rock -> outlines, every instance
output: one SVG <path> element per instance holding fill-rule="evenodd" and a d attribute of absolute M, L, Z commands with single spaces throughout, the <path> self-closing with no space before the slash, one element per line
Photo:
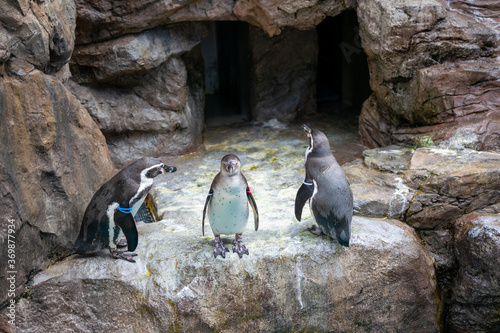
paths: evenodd
<path fill-rule="evenodd" d="M 500 198 L 500 155 L 495 153 L 466 150 L 460 152 L 446 149 L 428 148 L 421 148 L 416 150 L 412 157 L 409 170 L 404 174 L 405 182 L 412 188 L 418 191 L 408 211 L 407 222 L 417 229 L 432 229 L 441 228 L 462 215 L 498 203 Z"/>
<path fill-rule="evenodd" d="M 341 13 L 344 9 L 352 8 L 356 5 L 354 1 L 327 1 L 323 2 L 319 1 L 303 1 L 297 0 L 284 3 L 280 1 L 272 0 L 266 0 L 264 1 L 236 1 L 233 10 L 234 14 L 238 19 L 249 23 L 260 28 L 270 36 L 278 35 L 282 32 L 284 27 L 293 27 L 297 29 L 306 30 L 314 28 L 319 23 L 327 16 L 335 16 Z"/>
<path fill-rule="evenodd" d="M 455 252 L 458 262 L 458 272 L 453 289 L 453 302 L 450 309 L 449 320 L 450 331 L 457 332 L 494 332 L 500 330 L 500 315 L 498 311 L 500 304 L 500 272 L 498 268 L 500 264 L 500 259 L 498 255 L 500 251 L 500 217 L 496 215 L 469 214 L 456 221 L 455 241 L 456 243 Z"/>
<path fill-rule="evenodd" d="M 393 141 L 400 144 L 413 142 L 418 136 L 431 136 L 435 142 L 453 141 L 456 136 L 469 136 L 466 147 L 483 150 L 498 150 L 500 146 L 499 142 L 500 118 L 498 98 L 500 94 L 500 72 L 498 68 L 499 62 L 476 61 L 472 63 L 464 62 L 446 63 L 418 70 L 415 81 L 415 102 L 412 115 L 415 124 L 421 126 L 413 129 L 405 128 L 398 128 L 393 130 Z"/>
<path fill-rule="evenodd" d="M 436 293 L 432 262 L 422 249 L 416 236 L 410 228 L 399 222 L 360 218 L 353 219 L 353 240 L 349 249 L 336 246 L 327 238 L 318 238 L 305 230 L 306 224 L 287 222 L 267 223 L 257 232 L 248 232 L 245 240 L 251 254 L 241 259 L 231 253 L 224 259 L 213 259 L 211 241 L 199 235 L 199 224 L 194 229 L 190 221 L 172 220 L 168 218 L 158 223 L 139 226 L 140 236 L 137 264 L 113 260 L 105 253 L 89 258 L 70 257 L 36 276 L 29 291 L 29 298 L 22 298 L 17 305 L 19 327 L 23 332 L 50 331 L 58 327 L 71 327 L 83 330 L 131 330 L 140 326 L 156 332 L 172 330 L 191 331 L 223 330 L 236 331 L 318 330 L 323 331 L 346 331 L 353 328 L 376 331 L 404 330 L 408 332 L 438 332 Z M 120 320 L 125 313 L 127 320 Z"/>
<path fill-rule="evenodd" d="M 235 20 L 232 10 L 233 1 L 221 0 L 214 2 L 208 2 L 196 0 L 171 1 L 167 4 L 161 1 L 136 1 L 132 4 L 117 4 L 112 1 L 100 0 L 98 7 L 92 1 L 84 0 L 75 0 L 78 13 L 78 24 L 76 32 L 76 45 L 82 45 L 96 43 L 120 37 L 132 33 L 138 33 L 145 30 L 149 30 L 160 26 L 178 22 L 220 20 Z"/>
<path fill-rule="evenodd" d="M 175 55 L 179 56 L 188 51 L 201 42 L 208 32 L 206 24 L 195 22 L 190 22 L 164 27 L 159 27 L 152 30 L 147 30 L 137 34 L 130 34 L 108 41 L 77 47 L 72 58 L 71 70 L 75 79 L 79 83 L 102 83 L 121 79 L 128 86 L 132 85 L 125 76 L 158 68 L 162 64 Z M 157 86 L 155 90 L 161 88 Z"/>
<path fill-rule="evenodd" d="M 259 29 L 250 27 L 249 38 L 251 60 L 251 73 L 250 100 L 252 113 L 255 120 L 262 121 L 274 119 L 287 123 L 301 115 L 314 113 L 316 109 L 315 93 L 316 89 L 315 79 L 317 67 L 317 34 L 315 30 L 303 31 L 292 29 L 285 29 L 281 35 L 272 38 L 267 36 Z"/>
<path fill-rule="evenodd" d="M 402 149 L 397 146 L 390 146 L 382 148 L 376 149 L 372 149 L 363 151 L 363 161 L 365 165 L 369 168 L 376 169 L 380 171 L 388 171 L 394 173 L 402 173 L 409 168 L 410 162 L 414 151 L 410 149 Z"/>
<path fill-rule="evenodd" d="M 417 138 L 430 135 L 435 143 L 448 140 L 461 131 L 474 138 L 470 148 L 499 150 L 499 141 L 497 133 L 500 125 L 498 102 L 500 74 L 498 70 L 499 38 L 497 6 L 482 2 L 479 6 L 474 2 L 467 1 L 446 3 L 437 0 L 399 2 L 360 1 L 358 11 L 363 48 L 367 54 L 371 76 L 370 80 L 373 95 L 364 105 L 360 119 L 360 132 L 363 144 L 373 147 L 391 144 L 412 145 Z"/>
<path fill-rule="evenodd" d="M 342 166 L 343 169 L 350 183 L 354 198 L 354 215 L 383 218 L 386 217 L 404 220 L 404 216 L 414 196 L 415 191 L 407 186 L 401 177 L 392 173 L 382 172 L 366 168 L 368 155 L 375 160 L 379 158 L 381 162 L 388 154 L 383 154 L 377 155 L 379 151 L 374 150 L 362 152 L 365 156 L 364 165 L 362 160 L 357 160 Z M 400 156 L 404 156 L 408 153 L 400 149 Z M 383 165 L 379 166 L 383 169 L 387 167 Z"/>
<path fill-rule="evenodd" d="M 55 1 L 44 1 L 37 3 L 26 1 L 3 1 L 0 5 L 1 16 L 0 35 L 0 63 L 4 63 L 11 59 L 21 59 L 27 61 L 36 68 L 48 73 L 55 73 L 68 62 L 73 50 L 76 13 L 74 1 L 57 0 Z"/>
<path fill-rule="evenodd" d="M 122 167 L 142 156 L 177 155 L 194 151 L 201 143 L 201 134 L 204 124 L 203 108 L 204 104 L 203 77 L 200 73 L 203 62 L 197 45 L 207 32 L 206 25 L 199 23 L 185 23 L 158 28 L 135 35 L 129 35 L 102 43 L 83 46 L 78 48 L 71 67 L 76 81 L 68 84 L 69 89 L 75 94 L 91 115 L 105 135 L 113 162 L 118 167 Z M 108 81 L 106 85 L 101 84 Z"/>
<path fill-rule="evenodd" d="M 64 86 L 60 81 L 37 70 L 32 70 L 29 74 L 16 77 L 3 77 L 0 81 L 0 102 L 2 109 L 0 116 L 2 144 L 0 163 L 0 195 L 3 199 L 0 211 L 1 218 L 12 219 L 15 227 L 15 264 L 16 278 L 16 293 L 17 297 L 24 289 L 24 283 L 34 274 L 62 257 L 68 255 L 78 234 L 84 211 L 93 194 L 113 173 L 113 166 L 108 153 L 104 137 L 88 114 L 78 101 Z M 7 259 L 7 235 L 3 230 L 0 235 L 1 243 L 0 256 Z M 1 270 L 0 275 L 0 286 L 7 291 L 6 270 Z M 8 293 L 2 293 L 0 301 L 3 305 Z"/>
<path fill-rule="evenodd" d="M 296 0 L 285 3 L 276 0 L 254 1 L 232 1 L 226 0 L 210 1 L 196 0 L 171 2 L 167 5 L 160 1 L 137 1 L 132 5 L 117 4 L 107 0 L 99 1 L 98 7 L 94 2 L 85 0 L 76 0 L 78 14 L 78 27 L 76 31 L 77 45 L 89 44 L 119 37 L 128 33 L 135 33 L 162 25 L 188 21 L 231 21 L 238 20 L 247 22 L 262 29 L 270 36 L 279 35 L 284 27 L 292 27 L 303 30 L 312 29 L 327 16 L 333 16 L 337 15 L 347 8 L 355 8 L 356 2 L 351 0 L 315 2 Z"/>

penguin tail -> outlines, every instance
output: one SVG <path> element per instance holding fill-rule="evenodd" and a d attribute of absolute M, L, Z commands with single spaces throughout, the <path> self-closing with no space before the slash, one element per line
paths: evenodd
<path fill-rule="evenodd" d="M 341 245 L 348 247 L 349 247 L 349 241 L 351 238 L 351 223 L 344 217 L 342 222 L 341 225 L 341 229 L 337 231 L 337 239 Z"/>
<path fill-rule="evenodd" d="M 347 247 L 349 247 L 349 239 L 339 237 L 338 240 L 341 245 Z"/>
<path fill-rule="evenodd" d="M 346 247 L 349 247 L 350 238 L 351 234 L 350 225 L 350 220 L 346 217 L 344 217 L 339 221 L 338 226 L 336 233 L 337 239 L 340 244 Z"/>

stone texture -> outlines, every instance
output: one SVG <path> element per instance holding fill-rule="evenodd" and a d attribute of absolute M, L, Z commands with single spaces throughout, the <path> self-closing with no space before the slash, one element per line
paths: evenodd
<path fill-rule="evenodd" d="M 149 70 L 157 68 L 174 55 L 178 56 L 188 51 L 201 42 L 208 32 L 206 24 L 196 23 L 183 23 L 147 30 L 137 34 L 129 34 L 107 41 L 76 47 L 72 59 L 71 70 L 75 80 L 79 83 L 100 83 L 118 80 L 130 87 L 131 83 L 126 77 L 139 72 L 143 73 Z M 162 86 L 155 86 L 156 90 Z"/>
<path fill-rule="evenodd" d="M 499 41 L 498 9 L 491 3 L 481 2 L 481 6 L 471 1 L 451 1 L 428 0 L 387 2 L 379 1 L 360 1 L 358 12 L 361 39 L 369 62 L 373 95 L 364 105 L 360 119 L 360 131 L 363 143 L 371 147 L 393 143 L 411 145 L 419 136 L 431 136 L 435 143 L 450 139 L 459 131 L 474 137 L 470 144 L 479 149 L 499 149 L 498 131 L 500 124 L 500 117 L 498 109 L 499 79 L 498 67 Z"/>
<path fill-rule="evenodd" d="M 158 1 L 139 1 L 132 4 L 118 4 L 111 1 L 81 1 L 77 2 L 78 13 L 77 44 L 86 47 L 101 43 L 112 43 L 130 34 L 153 29 L 163 25 L 188 21 L 215 20 L 238 20 L 247 22 L 271 36 L 285 35 L 292 28 L 303 30 L 312 29 L 327 16 L 335 16 L 347 9 L 357 9 L 362 46 L 367 55 L 371 75 L 370 82 L 373 95 L 365 102 L 360 119 L 360 132 L 364 144 L 370 147 L 384 146 L 389 144 L 412 145 L 420 136 L 431 136 L 436 144 L 461 135 L 469 136 L 469 147 L 484 150 L 499 149 L 500 116 L 498 109 L 499 81 L 498 60 L 500 41 L 498 8 L 493 2 L 479 1 L 445 1 L 438 0 L 382 1 L 373 0 L 351 1 L 304 1 L 298 0 L 283 2 L 273 0 L 259 1 L 176 1 L 165 5 Z M 261 103 L 259 98 L 276 92 L 266 84 L 259 86 L 259 68 L 273 69 L 273 61 L 256 64 L 255 103 Z M 266 113 L 272 114 L 274 105 L 265 103 L 256 107 L 258 120 L 270 119 Z M 293 91 L 309 85 L 301 84 L 302 75 L 289 71 L 295 76 L 287 82 L 298 82 Z M 305 97 L 308 92 L 305 88 L 301 94 L 289 94 L 285 97 L 290 101 L 296 96 Z M 309 47 L 295 47 L 294 50 L 309 50 Z M 314 99 L 314 93 L 306 96 L 310 100 Z M 278 43 L 282 38 L 277 38 L 274 43 Z"/>
<path fill-rule="evenodd" d="M 408 211 L 407 222 L 417 229 L 438 229 L 464 214 L 498 203 L 500 199 L 500 155 L 495 153 L 466 150 L 460 152 L 446 149 L 422 148 L 416 150 L 412 158 L 409 170 L 404 174 L 407 185 L 418 191 Z"/>
<path fill-rule="evenodd" d="M 33 2 L 20 0 L 18 1 L 3 1 L 0 5 L 0 64 L 13 59 L 22 59 L 28 62 L 36 68 L 48 73 L 55 73 L 68 62 L 74 47 L 74 36 L 76 13 L 74 1 L 64 0 Z"/>
<path fill-rule="evenodd" d="M 411 159 L 415 150 L 409 149 L 402 149 L 397 146 L 389 146 L 383 148 L 367 150 L 363 151 L 363 162 L 365 166 L 371 169 L 375 169 L 381 171 L 387 171 L 393 173 L 402 173 L 409 168 Z"/>
<path fill-rule="evenodd" d="M 352 8 L 356 5 L 355 1 L 348 0 L 334 1 L 307 1 L 295 0 L 283 2 L 274 0 L 258 1 L 235 1 L 233 11 L 235 16 L 240 20 L 245 21 L 262 29 L 270 36 L 278 35 L 282 32 L 284 27 L 292 27 L 303 30 L 312 29 L 318 24 L 327 16 L 335 16 L 341 13 L 344 9 Z"/>
<path fill-rule="evenodd" d="M 292 27 L 303 30 L 312 29 L 327 16 L 333 16 L 337 15 L 347 8 L 355 8 L 356 2 L 351 0 L 327 1 L 308 1 L 296 0 L 284 2 L 273 0 L 258 1 L 236 0 L 217 0 L 213 1 L 197 0 L 172 1 L 166 4 L 161 1 L 136 1 L 132 4 L 124 4 L 106 0 L 95 1 L 85 0 L 76 0 L 78 14 L 78 28 L 76 32 L 77 45 L 88 44 L 116 38 L 129 33 L 135 33 L 162 25 L 187 21 L 238 20 L 247 22 L 262 29 L 270 36 L 279 35 L 284 27 Z"/>
<path fill-rule="evenodd" d="M 457 332 L 494 332 L 500 330 L 500 315 L 498 310 L 500 306 L 500 272 L 498 268 L 500 264 L 500 258 L 498 254 L 500 250 L 500 215 L 489 215 L 469 214 L 458 220 L 455 226 L 455 240 L 456 244 L 455 251 L 458 263 L 458 272 L 453 291 L 453 302 L 450 309 L 449 322 L 450 331 Z"/>
<path fill-rule="evenodd" d="M 191 152 L 198 148 L 201 143 L 201 134 L 204 122 L 203 111 L 204 104 L 202 66 L 203 62 L 197 46 L 207 33 L 207 25 L 200 23 L 184 23 L 158 28 L 100 43 L 77 47 L 71 67 L 75 82 L 71 82 L 67 85 L 89 112 L 106 137 L 111 156 L 116 166 L 121 167 L 142 156 L 158 156 L 162 154 L 179 154 Z"/>
<path fill-rule="evenodd" d="M 288 122 L 302 115 L 316 112 L 316 87 L 315 80 L 317 68 L 317 55 L 318 51 L 317 40 L 317 34 L 315 30 L 302 31 L 294 29 L 285 29 L 281 35 L 272 38 L 267 36 L 259 29 L 251 27 L 249 34 L 250 54 L 251 58 L 250 101 L 253 118 L 258 121 L 263 121 L 275 118 L 283 122 Z"/>
<path fill-rule="evenodd" d="M 29 292 L 30 297 L 21 299 L 17 305 L 19 320 L 18 328 L 24 332 L 52 331 L 58 327 L 68 327 L 87 331 L 107 329 L 113 332 L 140 328 L 155 332 L 174 330 L 189 331 L 298 331 L 303 330 L 326 331 L 381 331 L 404 330 L 408 332 L 438 332 L 436 294 L 432 262 L 422 249 L 416 236 L 410 228 L 399 222 L 359 218 L 353 220 L 354 237 L 349 249 L 335 247 L 329 238 L 318 238 L 304 230 L 304 224 L 283 222 L 263 224 L 259 232 L 249 232 L 246 241 L 251 254 L 241 259 L 234 254 L 222 259 L 213 259 L 211 241 L 199 236 L 199 223 L 194 229 L 189 221 L 173 221 L 168 218 L 161 222 L 147 225 L 140 224 L 140 242 L 137 264 L 114 260 L 104 253 L 92 258 L 70 257 L 36 276 Z"/>
<path fill-rule="evenodd" d="M 61 82 L 52 76 L 46 75 L 38 70 L 32 70 L 29 74 L 16 77 L 3 77 L 0 81 L 0 135 L 2 142 L 0 165 L 0 195 L 3 199 L 0 208 L 2 219 L 12 218 L 15 222 L 16 265 L 16 295 L 24 291 L 24 283 L 35 273 L 69 253 L 77 236 L 84 211 L 94 191 L 112 175 L 113 168 L 103 136 L 88 114 L 75 97 L 69 93 Z M 7 231 L 2 227 L 0 257 L 7 258 Z M 3 290 L 7 290 L 6 269 L 1 269 L 0 274 L 0 285 Z M 8 293 L 1 293 L 0 304 L 5 301 Z"/>
<path fill-rule="evenodd" d="M 232 10 L 234 1 L 224 0 L 209 1 L 199 0 L 183 0 L 171 1 L 167 4 L 162 1 L 153 0 L 141 1 L 134 1 L 134 3 L 119 3 L 109 0 L 94 1 L 90 0 L 75 0 L 78 13 L 76 36 L 76 44 L 80 45 L 96 43 L 117 38 L 132 33 L 136 33 L 172 23 L 190 21 L 215 20 L 235 20 Z"/>
<path fill-rule="evenodd" d="M 385 217 L 403 220 L 406 213 L 415 194 L 415 191 L 407 186 L 399 175 L 393 173 L 383 172 L 371 169 L 367 169 L 362 160 L 357 160 L 343 166 L 343 169 L 350 182 L 354 198 L 354 215 L 384 218 Z M 375 150 L 368 154 L 373 157 L 378 153 Z M 407 153 L 403 151 L 400 151 L 402 157 Z M 382 154 L 378 157 L 386 156 L 386 154 Z M 365 155 L 365 165 L 367 159 Z"/>

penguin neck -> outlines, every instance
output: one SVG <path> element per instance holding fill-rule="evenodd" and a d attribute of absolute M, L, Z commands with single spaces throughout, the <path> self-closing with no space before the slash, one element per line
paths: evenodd
<path fill-rule="evenodd" d="M 331 147 L 314 147 L 316 148 L 309 150 L 308 148 L 306 158 L 317 157 L 326 157 L 330 155 L 332 155 L 333 156 L 331 151 L 330 148 Z"/>
<path fill-rule="evenodd" d="M 222 182 L 229 185 L 232 184 L 236 185 L 240 183 L 241 179 L 240 175 L 242 174 L 238 171 L 230 174 L 223 172 L 222 171 L 221 178 Z"/>
<path fill-rule="evenodd" d="M 227 178 L 238 176 L 240 173 L 239 169 L 231 173 L 226 172 L 228 171 L 222 170 L 221 171 L 221 175 L 224 177 L 229 177 Z"/>
<path fill-rule="evenodd" d="M 136 192 L 134 196 L 130 199 L 129 204 L 132 205 L 138 200 L 139 200 L 149 191 L 153 184 L 153 178 L 147 178 L 146 174 L 148 170 L 146 169 L 141 172 L 140 177 L 140 182 L 139 187 Z"/>

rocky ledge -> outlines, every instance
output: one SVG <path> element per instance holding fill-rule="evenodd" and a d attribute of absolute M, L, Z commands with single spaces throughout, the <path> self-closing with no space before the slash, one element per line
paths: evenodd
<path fill-rule="evenodd" d="M 274 120 L 263 124 L 213 128 L 207 131 L 204 147 L 195 153 L 177 157 L 163 157 L 164 162 L 178 166 L 178 172 L 163 176 L 152 191 L 162 220 L 152 224 L 138 223 L 140 237 L 136 264 L 113 259 L 104 251 L 93 257 L 71 256 L 36 275 L 17 304 L 17 328 L 23 332 L 53 331 L 63 327 L 73 331 L 170 331 L 273 332 L 277 331 L 394 332 L 485 332 L 498 331 L 500 320 L 496 309 L 500 303 L 499 266 L 500 236 L 500 196 L 499 192 L 500 154 L 433 147 L 414 149 L 392 147 L 364 151 L 361 158 L 343 165 L 344 171 L 351 182 L 355 198 L 355 216 L 353 220 L 351 246 L 345 249 L 326 237 L 317 237 L 306 231 L 313 221 L 306 211 L 302 223 L 293 218 L 294 197 L 304 175 L 303 156 L 305 137 L 298 124 L 286 126 Z M 241 259 L 231 252 L 225 259 L 212 257 L 213 236 L 207 225 L 205 236 L 201 235 L 201 221 L 203 206 L 211 181 L 219 169 L 220 158 L 227 152 L 236 153 L 242 161 L 242 168 L 257 202 L 261 218 L 260 229 L 255 232 L 249 223 L 243 238 L 251 253 Z M 362 146 L 335 143 L 356 141 L 348 127 L 305 119 L 308 124 L 327 133 L 336 156 L 343 161 L 347 155 L 361 156 Z M 230 248 L 232 236 L 224 240 Z"/>
<path fill-rule="evenodd" d="M 432 259 L 425 253 L 413 229 L 399 222 L 355 217 L 352 225 L 353 233 L 352 243 L 349 249 L 336 245 L 326 237 L 319 238 L 305 230 L 310 223 L 294 223 L 289 219 L 264 223 L 258 232 L 248 231 L 245 238 L 250 254 L 241 259 L 234 253 L 214 259 L 212 252 L 213 238 L 201 237 L 199 221 L 171 221 L 167 219 L 157 223 L 139 225 L 141 243 L 136 264 L 112 259 L 105 251 L 92 258 L 70 257 L 44 271 L 36 276 L 26 298 L 18 302 L 19 328 L 24 332 L 55 331 L 61 327 L 74 331 L 101 331 L 118 332 L 145 331 L 152 332 L 181 331 L 267 332 L 284 331 L 370 331 L 438 331 L 438 300 Z M 225 243 L 230 248 L 230 238 Z"/>

